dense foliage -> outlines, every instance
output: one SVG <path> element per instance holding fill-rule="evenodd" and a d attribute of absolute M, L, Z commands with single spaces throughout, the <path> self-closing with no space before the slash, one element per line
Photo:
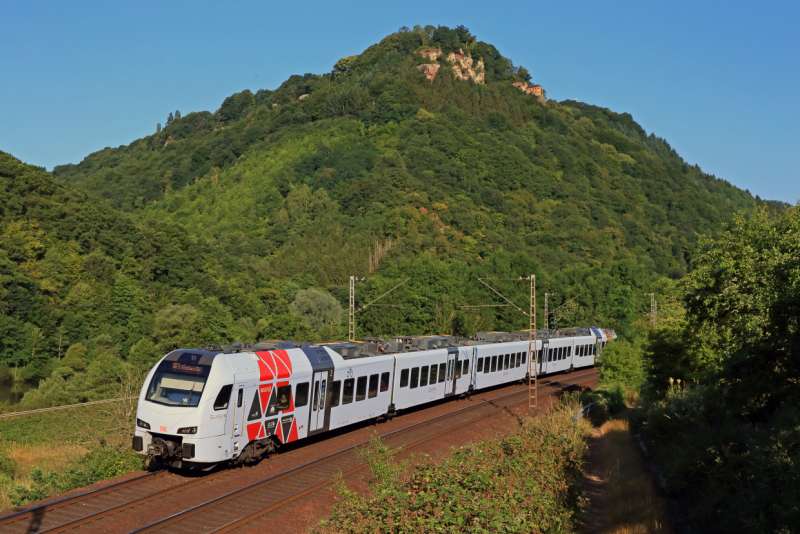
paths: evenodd
<path fill-rule="evenodd" d="M 426 27 L 395 33 L 358 55 L 340 60 L 329 74 L 293 76 L 275 90 L 244 91 L 227 98 L 218 111 L 172 115 L 163 129 L 129 145 L 92 154 L 79 164 L 56 168 L 55 177 L 0 153 L 0 236 L 0 373 L 40 386 L 23 400 L 30 406 L 107 396 L 165 351 L 180 345 L 205 345 L 272 338 L 319 339 L 343 336 L 348 276 L 370 276 L 358 286 L 358 303 L 367 303 L 402 280 L 408 281 L 388 299 L 358 314 L 359 336 L 522 328 L 528 321 L 512 307 L 462 310 L 461 305 L 487 303 L 494 297 L 475 281 L 478 276 L 510 278 L 536 271 L 540 289 L 550 290 L 552 310 L 568 299 L 575 305 L 561 308 L 559 324 L 596 323 L 626 332 L 645 308 L 654 279 L 682 275 L 699 234 L 714 232 L 737 211 L 750 209 L 758 202 L 748 194 L 687 164 L 662 140 L 645 133 L 630 116 L 576 102 L 541 102 L 515 89 L 510 82 L 531 76 L 462 28 Z M 427 46 L 463 50 L 486 64 L 486 85 L 455 79 L 444 58 L 437 78 L 430 83 L 416 67 L 424 61 L 415 51 Z M 528 295 L 524 284 L 497 281 L 502 290 L 524 306 Z"/>
<path fill-rule="evenodd" d="M 580 405 L 568 401 L 546 415 L 525 422 L 522 428 L 505 438 L 477 442 L 458 449 L 441 463 L 417 465 L 408 477 L 392 452 L 380 443 L 373 444 L 368 458 L 374 478 L 367 496 L 341 487 L 342 497 L 336 504 L 332 515 L 318 529 L 322 532 L 366 533 L 371 532 L 570 532 L 575 530 L 574 516 L 578 505 L 578 490 L 588 425 L 583 419 L 574 419 Z"/>
<path fill-rule="evenodd" d="M 680 290 L 686 313 L 652 332 L 645 347 L 648 375 L 643 391 L 647 402 L 643 428 L 670 490 L 683 502 L 692 529 L 703 532 L 796 532 L 800 525 L 800 208 L 794 208 L 775 218 L 761 212 L 750 218 L 739 218 L 733 227 L 714 240 L 706 241 Z"/>

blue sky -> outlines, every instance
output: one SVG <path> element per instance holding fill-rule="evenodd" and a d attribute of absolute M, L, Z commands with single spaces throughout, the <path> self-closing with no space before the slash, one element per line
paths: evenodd
<path fill-rule="evenodd" d="M 645 129 L 666 139 L 688 162 L 763 197 L 795 203 L 800 199 L 800 47 L 800 2 L 513 2 L 495 1 L 313 2 L 99 2 L 0 1 L 0 148 L 26 161 L 48 167 L 78 160 L 101 147 L 125 144 L 152 131 L 172 111 L 215 110 L 227 95 L 243 89 L 273 88 L 293 73 L 327 72 L 338 58 L 358 52 L 401 26 L 419 24 L 466 25 L 480 39 L 495 44 L 505 56 L 527 67 L 552 99 L 575 99 L 631 113 Z"/>

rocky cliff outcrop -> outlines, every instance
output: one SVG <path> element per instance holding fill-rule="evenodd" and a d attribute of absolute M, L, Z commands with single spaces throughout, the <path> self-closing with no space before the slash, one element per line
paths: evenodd
<path fill-rule="evenodd" d="M 450 64 L 454 77 L 459 80 L 466 81 L 471 81 L 477 84 L 485 84 L 485 67 L 483 59 L 478 59 L 477 63 L 469 54 L 465 54 L 462 48 L 455 52 L 450 52 L 445 59 Z M 429 81 L 433 81 L 437 76 L 441 66 L 439 60 L 443 55 L 441 48 L 424 48 L 417 51 L 417 54 L 431 62 L 419 65 L 418 69 L 423 72 Z"/>
<path fill-rule="evenodd" d="M 470 55 L 464 53 L 460 48 L 459 51 L 449 53 L 446 60 L 451 64 L 453 73 L 456 78 L 460 80 L 470 80 L 477 84 L 485 84 L 485 69 L 483 60 L 479 59 L 476 63 Z"/>
<path fill-rule="evenodd" d="M 429 81 L 433 81 L 436 77 L 440 68 L 440 63 L 429 63 L 427 64 L 422 64 L 417 67 L 426 77 Z"/>
<path fill-rule="evenodd" d="M 515 87 L 526 94 L 533 96 L 540 100 L 545 100 L 545 94 L 544 90 L 542 86 L 537 84 L 529 84 L 528 82 L 518 81 L 511 84 Z"/>

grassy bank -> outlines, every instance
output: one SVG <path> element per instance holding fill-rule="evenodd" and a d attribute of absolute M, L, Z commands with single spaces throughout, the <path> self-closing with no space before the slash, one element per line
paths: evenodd
<path fill-rule="evenodd" d="M 0 510 L 23 504 L 133 470 L 141 468 L 141 462 L 128 447 L 133 425 L 133 416 L 130 402 L 94 406 L 90 406 L 0 420 Z"/>
<path fill-rule="evenodd" d="M 561 532 L 574 530 L 579 500 L 578 488 L 589 426 L 583 419 L 574 419 L 580 404 L 570 400 L 546 415 L 525 421 L 521 429 L 508 437 L 478 442 L 457 449 L 441 463 L 417 465 L 409 469 L 396 460 L 393 452 L 377 441 L 373 443 L 367 455 L 374 479 L 367 494 L 361 494 L 342 487 L 331 517 L 318 527 L 319 533 L 343 532 L 354 533 L 384 531 L 399 532 Z"/>

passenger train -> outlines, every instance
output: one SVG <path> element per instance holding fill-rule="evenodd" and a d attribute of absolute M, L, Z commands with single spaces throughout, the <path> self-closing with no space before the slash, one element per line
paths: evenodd
<path fill-rule="evenodd" d="M 445 336 L 429 336 L 364 342 L 305 345 L 282 342 L 226 350 L 180 349 L 168 353 L 149 371 L 139 397 L 133 448 L 156 464 L 180 468 L 206 468 L 222 462 L 249 463 L 286 444 L 377 417 L 390 417 L 400 411 L 439 400 L 525 379 L 528 375 L 528 332 L 511 333 L 491 332 L 468 339 Z M 606 343 L 614 337 L 613 331 L 593 327 L 569 331 L 535 341 L 540 375 L 591 366 Z"/>

